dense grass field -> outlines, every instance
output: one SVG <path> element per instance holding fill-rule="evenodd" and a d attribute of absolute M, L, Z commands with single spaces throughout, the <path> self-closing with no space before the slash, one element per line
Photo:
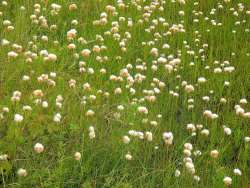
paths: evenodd
<path fill-rule="evenodd" d="M 0 188 L 109 188 L 187 188 L 191 187 L 208 188 L 221 188 L 225 187 L 250 188 L 250 0 L 73 0 L 0 0 Z"/>

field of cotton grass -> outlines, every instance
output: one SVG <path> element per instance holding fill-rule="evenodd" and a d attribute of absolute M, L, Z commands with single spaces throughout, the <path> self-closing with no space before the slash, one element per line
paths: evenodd
<path fill-rule="evenodd" d="M 71 0 L 0 0 L 0 187 L 7 188 L 126 188 L 221 188 L 225 187 L 250 188 L 250 0 L 244 0 Z"/>

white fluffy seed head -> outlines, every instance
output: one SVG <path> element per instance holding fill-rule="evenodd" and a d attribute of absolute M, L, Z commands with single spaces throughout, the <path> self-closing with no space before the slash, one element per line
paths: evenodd
<path fill-rule="evenodd" d="M 34 151 L 37 153 L 42 153 L 44 150 L 44 146 L 40 143 L 36 143 L 34 147 Z"/>
<path fill-rule="evenodd" d="M 212 150 L 210 153 L 210 155 L 211 157 L 216 159 L 217 157 L 218 159 L 219 154 L 218 150 Z"/>
<path fill-rule="evenodd" d="M 23 117 L 23 116 L 19 114 L 15 114 L 14 117 L 14 121 L 18 123 L 22 122 L 24 118 Z"/>
<path fill-rule="evenodd" d="M 232 183 L 232 178 L 227 176 L 225 177 L 224 177 L 223 181 L 226 186 L 230 186 Z"/>
<path fill-rule="evenodd" d="M 141 107 L 137 107 L 139 108 L 137 109 L 139 113 L 144 114 L 148 114 L 148 109 L 146 107 L 142 106 L 139 106 Z"/>
<path fill-rule="evenodd" d="M 230 128 L 226 127 L 224 129 L 224 133 L 229 136 L 229 134 L 230 136 L 232 132 Z"/>
<path fill-rule="evenodd" d="M 81 153 L 79 152 L 75 152 L 74 156 L 75 160 L 80 161 L 81 157 Z"/>
<path fill-rule="evenodd" d="M 129 153 L 128 152 L 125 156 L 125 159 L 130 161 L 131 159 L 132 161 L 132 155 Z"/>
<path fill-rule="evenodd" d="M 21 177 L 26 177 L 28 174 L 26 170 L 22 168 L 20 168 L 19 170 L 18 168 L 17 175 Z"/>
<path fill-rule="evenodd" d="M 124 137 L 123 135 L 123 142 L 124 144 L 128 144 L 130 142 L 130 138 L 129 137 L 125 135 Z"/>
<path fill-rule="evenodd" d="M 191 84 L 185 86 L 185 91 L 188 93 L 190 93 L 194 91 L 194 89 L 193 85 L 189 85 Z"/>
<path fill-rule="evenodd" d="M 179 177 L 181 174 L 181 173 L 177 168 L 175 171 L 175 177 Z"/>
<path fill-rule="evenodd" d="M 233 170 L 234 174 L 238 176 L 241 176 L 242 174 L 241 170 L 237 168 Z"/>

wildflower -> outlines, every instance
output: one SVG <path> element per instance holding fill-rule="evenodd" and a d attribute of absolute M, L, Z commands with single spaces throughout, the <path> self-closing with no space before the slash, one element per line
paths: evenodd
<path fill-rule="evenodd" d="M 211 119 L 214 119 L 218 118 L 218 115 L 214 113 L 213 113 L 209 110 L 205 110 L 203 113 L 204 116 Z"/>
<path fill-rule="evenodd" d="M 150 52 L 151 55 L 155 57 L 159 56 L 158 55 L 158 49 L 156 48 L 152 48 Z"/>
<path fill-rule="evenodd" d="M 188 93 L 190 93 L 194 91 L 194 87 L 191 85 L 186 85 L 185 87 L 185 91 Z"/>
<path fill-rule="evenodd" d="M 24 75 L 22 79 L 23 81 L 27 81 L 30 80 L 30 77 L 26 75 Z"/>
<path fill-rule="evenodd" d="M 116 94 L 121 94 L 122 93 L 122 89 L 120 88 L 116 88 L 114 92 Z"/>
<path fill-rule="evenodd" d="M 44 146 L 40 143 L 36 143 L 34 147 L 35 152 L 38 153 L 42 153 L 44 150 Z"/>
<path fill-rule="evenodd" d="M 47 101 L 43 101 L 42 104 L 43 109 L 44 108 L 48 108 L 48 102 Z"/>
<path fill-rule="evenodd" d="M 2 154 L 4 155 L 0 155 L 0 161 L 4 161 L 8 160 L 9 156 L 6 154 Z"/>
<path fill-rule="evenodd" d="M 151 132 L 147 131 L 145 134 L 145 137 L 147 141 L 151 142 L 153 140 L 153 136 Z"/>
<path fill-rule="evenodd" d="M 19 55 L 15 52 L 13 51 L 9 52 L 8 53 L 8 57 L 11 58 L 15 58 Z"/>
<path fill-rule="evenodd" d="M 22 168 L 20 168 L 19 170 L 18 168 L 17 175 L 21 177 L 26 177 L 28 174 L 26 170 Z"/>
<path fill-rule="evenodd" d="M 175 177 L 179 177 L 181 174 L 181 173 L 177 168 L 175 171 Z"/>
<path fill-rule="evenodd" d="M 194 174 L 195 172 L 195 168 L 193 163 L 191 162 L 187 162 L 186 161 L 185 166 L 189 173 Z"/>
<path fill-rule="evenodd" d="M 186 3 L 185 0 L 178 0 L 176 1 L 182 5 L 184 5 Z"/>
<path fill-rule="evenodd" d="M 198 79 L 198 83 L 205 83 L 207 81 L 206 78 L 202 77 L 199 77 Z"/>
<path fill-rule="evenodd" d="M 127 153 L 125 156 L 126 160 L 130 160 L 128 161 L 132 160 L 133 157 L 132 156 L 130 153 Z"/>
<path fill-rule="evenodd" d="M 193 148 L 192 144 L 190 143 L 185 143 L 184 146 L 184 148 L 191 151 Z"/>
<path fill-rule="evenodd" d="M 201 131 L 201 135 L 208 136 L 209 134 L 209 130 L 208 129 L 204 129 Z"/>
<path fill-rule="evenodd" d="M 250 137 L 245 137 L 244 140 L 246 143 L 250 142 Z"/>
<path fill-rule="evenodd" d="M 190 123 L 186 125 L 188 126 L 185 128 L 189 131 L 193 132 L 196 131 L 196 128 L 194 124 Z"/>
<path fill-rule="evenodd" d="M 43 97 L 44 95 L 42 91 L 43 90 L 34 90 L 33 93 L 34 96 L 37 97 Z"/>
<path fill-rule="evenodd" d="M 203 100 L 206 102 L 209 102 L 210 98 L 209 96 L 203 96 L 202 99 Z"/>
<path fill-rule="evenodd" d="M 141 107 L 137 107 L 139 108 L 137 109 L 139 113 L 144 114 L 148 114 L 148 109 L 146 107 L 140 106 Z"/>
<path fill-rule="evenodd" d="M 75 160 L 80 161 L 81 159 L 81 153 L 79 152 L 75 152 L 74 156 Z"/>
<path fill-rule="evenodd" d="M 194 179 L 195 181 L 199 182 L 200 181 L 200 177 L 196 175 L 195 174 Z"/>
<path fill-rule="evenodd" d="M 77 9 L 77 5 L 73 3 L 69 5 L 69 10 L 72 11 L 76 10 Z"/>
<path fill-rule="evenodd" d="M 89 129 L 89 135 L 90 139 L 94 139 L 95 137 L 95 131 L 93 126 L 90 126 Z"/>
<path fill-rule="evenodd" d="M 24 107 L 23 105 L 23 110 L 26 111 L 32 111 L 32 110 L 31 106 L 25 105 Z"/>
<path fill-rule="evenodd" d="M 230 128 L 226 127 L 224 127 L 224 133 L 227 135 L 231 135 L 231 131 L 232 132 Z"/>
<path fill-rule="evenodd" d="M 123 143 L 128 144 L 130 142 L 130 138 L 127 136 L 123 136 Z"/>
<path fill-rule="evenodd" d="M 24 118 L 23 117 L 23 116 L 19 114 L 15 114 L 14 117 L 14 121 L 18 123 L 22 122 Z"/>
<path fill-rule="evenodd" d="M 232 184 L 232 180 L 231 177 L 225 176 L 227 177 L 224 177 L 223 181 L 226 186 L 230 186 Z"/>
<path fill-rule="evenodd" d="M 90 117 L 95 115 L 95 112 L 93 110 L 89 109 L 86 113 L 85 115 Z"/>
<path fill-rule="evenodd" d="M 173 136 L 172 132 L 164 132 L 163 134 L 163 138 L 165 142 L 166 145 L 172 145 L 173 141 Z"/>
<path fill-rule="evenodd" d="M 81 51 L 81 55 L 84 57 L 89 57 L 91 52 L 89 49 L 85 49 Z"/>
<path fill-rule="evenodd" d="M 227 102 L 228 101 L 224 98 L 221 98 L 220 101 L 222 104 L 226 104 Z"/>
<path fill-rule="evenodd" d="M 246 99 L 244 98 L 242 99 L 240 99 L 240 104 L 247 104 L 248 103 Z"/>
<path fill-rule="evenodd" d="M 62 117 L 60 113 L 56 113 L 54 116 L 53 121 L 57 123 L 59 123 L 60 122 Z"/>
<path fill-rule="evenodd" d="M 233 170 L 234 174 L 238 176 L 241 176 L 242 174 L 241 170 L 237 168 Z"/>
<path fill-rule="evenodd" d="M 191 152 L 190 150 L 186 149 L 185 150 L 184 148 L 183 153 L 186 157 L 190 157 L 192 153 Z"/>
<path fill-rule="evenodd" d="M 213 150 L 210 152 L 210 156 L 213 158 L 218 158 L 219 152 L 217 150 Z"/>

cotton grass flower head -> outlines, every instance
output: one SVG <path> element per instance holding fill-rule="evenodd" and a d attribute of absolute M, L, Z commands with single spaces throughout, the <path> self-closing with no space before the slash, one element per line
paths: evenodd
<path fill-rule="evenodd" d="M 200 134 L 201 132 L 201 135 L 208 136 L 210 132 L 209 131 L 208 129 L 205 129 L 201 130 Z"/>
<path fill-rule="evenodd" d="M 34 147 L 34 151 L 37 153 L 42 153 L 44 150 L 44 146 L 40 143 L 36 143 Z"/>
<path fill-rule="evenodd" d="M 243 105 L 248 103 L 247 99 L 243 98 L 244 99 L 240 99 L 240 104 L 242 104 Z"/>
<path fill-rule="evenodd" d="M 156 57 L 160 54 L 159 53 L 157 48 L 152 48 L 150 52 L 151 55 L 155 57 Z"/>
<path fill-rule="evenodd" d="M 144 114 L 148 114 L 148 109 L 147 108 L 143 106 L 139 106 L 137 109 L 139 113 Z"/>
<path fill-rule="evenodd" d="M 175 177 L 179 177 L 181 174 L 180 170 L 176 169 L 175 172 Z"/>
<path fill-rule="evenodd" d="M 214 113 L 211 113 L 213 112 L 209 110 L 205 110 L 203 113 L 204 116 L 210 119 L 217 119 L 218 117 L 218 115 Z"/>
<path fill-rule="evenodd" d="M 19 55 L 15 52 L 13 51 L 9 51 L 11 52 L 8 52 L 8 57 L 11 58 L 17 58 L 18 56 Z"/>
<path fill-rule="evenodd" d="M 24 117 L 23 116 L 19 114 L 15 114 L 14 117 L 14 121 L 18 123 L 22 122 L 24 119 Z"/>
<path fill-rule="evenodd" d="M 12 102 L 19 102 L 21 99 L 22 93 L 19 91 L 14 91 L 12 96 L 11 99 Z"/>
<path fill-rule="evenodd" d="M 186 1 L 184 0 L 177 0 L 178 3 L 182 5 L 185 5 L 186 3 Z"/>
<path fill-rule="evenodd" d="M 83 49 L 81 52 L 81 54 L 82 56 L 87 58 L 88 57 L 90 56 L 91 52 L 89 49 Z"/>
<path fill-rule="evenodd" d="M 219 154 L 218 150 L 213 150 L 210 152 L 210 156 L 215 159 L 218 158 Z"/>
<path fill-rule="evenodd" d="M 230 128 L 225 126 L 224 127 L 224 133 L 229 136 L 229 134 L 230 136 L 232 132 Z"/>
<path fill-rule="evenodd" d="M 232 178 L 227 176 L 225 177 L 224 177 L 223 181 L 226 186 L 230 186 L 232 183 Z"/>
<path fill-rule="evenodd" d="M 125 135 L 124 137 L 123 135 L 123 139 L 122 139 L 124 144 L 128 144 L 130 142 L 130 138 L 129 137 Z"/>
<path fill-rule="evenodd" d="M 200 177 L 196 175 L 193 176 L 195 177 L 193 177 L 196 182 L 199 182 L 200 181 Z"/>
<path fill-rule="evenodd" d="M 87 110 L 88 111 L 84 114 L 88 117 L 91 117 L 95 115 L 95 112 L 92 110 L 91 109 Z"/>
<path fill-rule="evenodd" d="M 194 86 L 190 84 L 185 86 L 185 90 L 187 93 L 191 93 L 194 92 Z"/>
<path fill-rule="evenodd" d="M 241 170 L 237 168 L 236 167 L 233 171 L 236 176 L 241 176 L 242 174 Z"/>
<path fill-rule="evenodd" d="M 153 140 L 153 136 L 152 132 L 147 131 L 146 133 L 145 131 L 145 137 L 147 141 L 151 142 Z"/>
<path fill-rule="evenodd" d="M 90 126 L 89 129 L 89 137 L 90 139 L 94 139 L 96 137 L 95 132 L 95 130 L 93 126 Z"/>
<path fill-rule="evenodd" d="M 125 159 L 129 161 L 130 161 L 134 158 L 132 156 L 129 152 L 125 155 Z"/>
<path fill-rule="evenodd" d="M 75 152 L 74 156 L 75 160 L 80 161 L 81 159 L 81 153 L 79 152 Z"/>
<path fill-rule="evenodd" d="M 240 105 L 236 105 L 235 108 L 236 115 L 240 116 L 244 116 L 245 111 Z"/>
<path fill-rule="evenodd" d="M 202 77 L 199 77 L 198 79 L 198 83 L 205 83 L 207 81 L 206 78 Z"/>
<path fill-rule="evenodd" d="M 32 110 L 31 106 L 27 105 L 24 105 L 23 107 L 23 111 L 32 111 Z"/>
<path fill-rule="evenodd" d="M 44 57 L 44 61 L 47 62 L 53 62 L 57 61 L 57 55 L 52 53 L 49 53 L 48 56 Z"/>
<path fill-rule="evenodd" d="M 185 165 L 186 168 L 189 173 L 194 174 L 195 174 L 195 169 L 194 164 L 190 161 L 191 162 L 186 162 Z"/>
<path fill-rule="evenodd" d="M 60 113 L 56 113 L 53 118 L 53 121 L 57 123 L 59 123 L 60 122 L 62 117 Z"/>
<path fill-rule="evenodd" d="M 44 108 L 48 108 L 48 106 L 49 106 L 47 101 L 42 101 L 42 107 Z"/>
<path fill-rule="evenodd" d="M 190 143 L 185 143 L 184 146 L 185 149 L 192 151 L 193 149 L 193 145 Z"/>
<path fill-rule="evenodd" d="M 26 170 L 22 168 L 20 168 L 19 170 L 18 168 L 17 175 L 20 177 L 26 177 L 28 174 Z"/>
<path fill-rule="evenodd" d="M 70 12 L 71 11 L 77 10 L 78 7 L 77 6 L 75 3 L 71 3 L 73 4 L 70 4 L 68 8 L 69 8 Z"/>
<path fill-rule="evenodd" d="M 166 145 L 172 145 L 173 141 L 173 137 L 174 139 L 172 132 L 164 132 L 163 134 L 163 138 Z"/>
<path fill-rule="evenodd" d="M 249 138 L 248 136 L 244 138 L 245 143 L 249 143 L 250 141 L 250 136 Z"/>

